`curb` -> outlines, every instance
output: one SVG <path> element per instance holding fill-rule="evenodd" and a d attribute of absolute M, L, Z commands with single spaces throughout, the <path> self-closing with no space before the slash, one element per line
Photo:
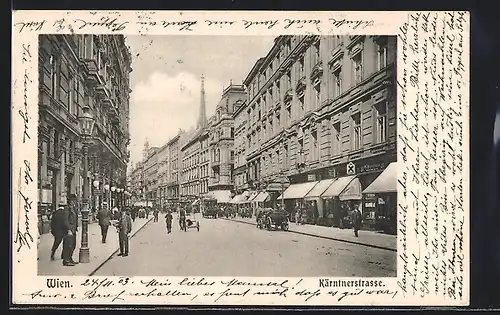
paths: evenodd
<path fill-rule="evenodd" d="M 382 246 L 370 244 L 359 242 L 343 239 L 333 237 L 325 236 L 318 235 L 304 232 L 289 230 L 288 231 L 288 232 L 313 237 L 330 240 L 347 243 L 351 244 L 364 246 L 379 249 L 391 251 L 393 252 L 397 252 L 397 249 L 396 249 L 389 247 Z M 221 218 L 225 220 L 246 224 L 248 224 L 254 226 L 257 224 L 253 223 L 242 221 L 231 219 Z"/>
<path fill-rule="evenodd" d="M 88 276 L 92 276 L 106 263 L 119 251 L 119 246 L 106 258 L 105 258 L 103 262 L 98 265 L 95 269 L 88 274 Z M 151 218 L 146 221 L 142 226 L 137 229 L 134 233 L 129 236 L 129 240 L 132 238 L 149 223 L 153 218 L 152 216 Z"/>

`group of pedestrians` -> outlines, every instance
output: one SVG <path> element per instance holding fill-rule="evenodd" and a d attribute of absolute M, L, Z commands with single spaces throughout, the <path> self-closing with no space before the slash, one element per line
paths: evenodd
<path fill-rule="evenodd" d="M 68 197 L 68 206 L 59 206 L 57 210 L 52 214 L 51 221 L 51 232 L 54 237 L 54 241 L 51 250 L 50 260 L 55 261 L 55 254 L 61 243 L 63 244 L 61 256 L 63 266 L 74 266 L 79 263 L 72 258 L 76 247 L 78 227 L 78 204 L 76 196 L 73 194 Z M 120 248 L 120 252 L 117 256 L 128 256 L 129 252 L 129 235 L 132 229 L 132 218 L 125 208 L 113 211 L 106 208 L 98 210 L 96 217 L 101 230 L 101 243 L 106 244 L 109 228 L 112 224 L 117 228 Z"/>

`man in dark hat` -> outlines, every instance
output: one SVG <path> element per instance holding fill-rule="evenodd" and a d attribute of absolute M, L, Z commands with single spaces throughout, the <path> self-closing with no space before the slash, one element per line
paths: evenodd
<path fill-rule="evenodd" d="M 118 223 L 119 242 L 120 252 L 117 256 L 128 256 L 129 250 L 129 235 L 131 231 L 132 227 L 132 221 L 129 215 L 125 209 L 123 208 L 121 211 L 121 216 Z"/>
<path fill-rule="evenodd" d="M 63 254 L 62 252 L 63 264 L 65 266 L 73 266 L 78 263 L 73 260 L 73 254 L 76 247 L 76 237 L 78 226 L 78 217 L 77 200 L 76 195 L 72 194 L 68 198 L 68 205 L 63 212 L 63 220 L 65 229 L 67 233 L 63 240 Z"/>

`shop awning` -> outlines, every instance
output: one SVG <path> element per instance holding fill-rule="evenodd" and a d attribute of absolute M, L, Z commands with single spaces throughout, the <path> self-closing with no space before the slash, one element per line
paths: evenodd
<path fill-rule="evenodd" d="M 362 190 L 360 181 L 358 177 L 355 177 L 345 188 L 339 195 L 339 199 L 343 201 L 350 200 L 361 200 L 362 198 Z"/>
<path fill-rule="evenodd" d="M 261 192 L 251 201 L 254 202 L 264 202 L 268 200 L 269 196 L 270 195 L 266 192 Z"/>
<path fill-rule="evenodd" d="M 386 168 L 362 193 L 390 193 L 397 192 L 397 163 L 392 161 Z"/>
<path fill-rule="evenodd" d="M 335 180 L 325 191 L 321 196 L 323 198 L 334 198 L 340 196 L 340 195 L 346 188 L 355 177 L 356 176 L 348 176 L 344 177 L 341 177 Z"/>
<path fill-rule="evenodd" d="M 309 193 L 318 182 L 316 181 L 314 182 L 308 182 L 297 184 L 293 184 L 288 187 L 283 193 L 283 195 L 279 196 L 277 199 L 281 200 L 282 198 L 286 200 L 287 199 L 299 199 L 304 198 L 305 195 Z"/>
<path fill-rule="evenodd" d="M 200 201 L 199 199 L 195 199 L 197 200 L 193 201 L 191 205 L 193 206 L 197 205 Z"/>
<path fill-rule="evenodd" d="M 210 193 L 217 201 L 217 203 L 230 203 L 231 199 L 231 192 L 228 190 L 215 190 L 217 191 L 213 191 Z"/>
<path fill-rule="evenodd" d="M 237 195 L 232 199 L 230 203 L 233 204 L 237 204 L 241 203 L 246 200 L 246 197 L 242 194 L 238 195 Z"/>
<path fill-rule="evenodd" d="M 308 199 L 317 198 L 321 196 L 335 180 L 336 179 L 325 179 L 327 180 L 323 180 L 319 181 L 309 193 L 308 192 L 304 198 L 304 199 Z"/>
<path fill-rule="evenodd" d="M 250 203 L 258 194 L 258 192 L 253 191 L 249 193 L 249 196 L 247 200 L 242 203 Z"/>

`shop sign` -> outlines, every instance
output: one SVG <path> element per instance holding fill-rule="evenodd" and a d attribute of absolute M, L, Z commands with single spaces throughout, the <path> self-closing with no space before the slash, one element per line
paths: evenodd
<path fill-rule="evenodd" d="M 365 202 L 364 207 L 367 208 L 375 208 L 376 205 L 374 201 L 367 201 L 369 202 Z"/>
<path fill-rule="evenodd" d="M 355 175 L 356 173 L 356 165 L 355 167 L 354 163 L 350 162 L 348 164 L 347 162 L 346 171 L 347 175 Z"/>
<path fill-rule="evenodd" d="M 309 174 L 308 177 L 308 181 L 316 181 L 316 175 L 314 174 Z"/>
<path fill-rule="evenodd" d="M 382 163 L 376 163 L 360 165 L 358 167 L 358 172 L 361 173 L 374 172 L 378 171 L 382 171 L 385 167 L 386 166 L 384 162 L 380 162 Z"/>

